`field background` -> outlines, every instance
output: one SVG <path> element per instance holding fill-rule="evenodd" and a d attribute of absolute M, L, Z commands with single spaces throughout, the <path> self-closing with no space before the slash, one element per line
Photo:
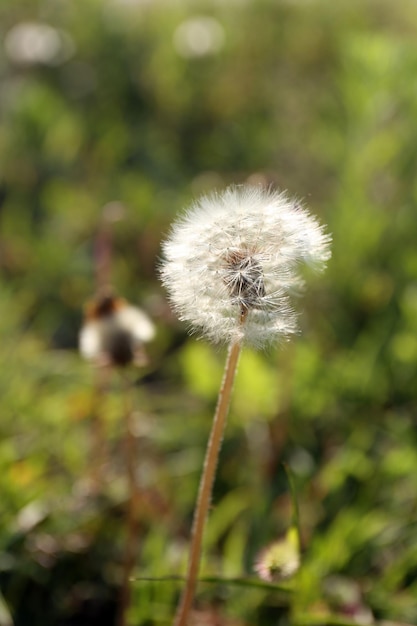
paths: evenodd
<path fill-rule="evenodd" d="M 202 572 L 218 581 L 199 585 L 197 624 L 211 626 L 417 623 L 417 382 L 417 13 L 414 1 L 236 0 L 227 2 L 118 0 L 0 0 L 0 530 L 0 626 L 113 626 L 123 557 L 125 508 L 128 496 L 124 464 L 123 384 L 115 373 L 107 382 L 107 394 L 100 393 L 101 376 L 78 356 L 77 343 L 84 305 L 97 288 L 95 241 L 104 221 L 112 233 L 111 279 L 118 292 L 146 310 L 157 326 L 157 338 L 149 347 L 149 366 L 132 372 L 139 494 L 138 555 L 129 625 L 169 625 L 181 582 L 139 580 L 179 575 L 185 565 L 193 505 L 225 354 L 190 336 L 170 311 L 157 275 L 160 244 L 176 214 L 201 192 L 245 181 L 271 183 L 302 198 L 333 234 L 333 257 L 324 276 L 309 278 L 307 292 L 299 303 L 301 332 L 294 341 L 261 354 L 247 349 L 242 356 L 216 482 Z M 295 593 L 227 583 L 226 578 L 254 579 L 253 564 L 260 549 L 287 531 L 292 517 L 291 491 L 282 463 L 290 468 L 298 498 L 304 553 Z"/>

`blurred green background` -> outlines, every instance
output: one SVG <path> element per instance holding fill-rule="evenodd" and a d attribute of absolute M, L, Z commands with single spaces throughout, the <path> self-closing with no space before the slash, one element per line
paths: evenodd
<path fill-rule="evenodd" d="M 177 575 L 185 566 L 193 505 L 225 353 L 191 337 L 171 313 L 156 274 L 161 242 L 176 214 L 199 193 L 242 181 L 272 183 L 304 199 L 333 235 L 333 256 L 325 275 L 311 278 L 300 306 L 302 334 L 290 343 L 264 353 L 243 352 L 217 476 L 202 573 L 219 578 L 217 584 L 200 584 L 196 624 L 231 626 L 417 622 L 417 425 L 416 406 L 417 320 L 417 14 L 414 0 L 257 0 L 201 1 L 147 0 L 1 0 L 0 5 L 0 336 L 0 589 L 0 626 L 110 626 L 114 624 L 120 583 L 127 490 L 124 467 L 122 401 L 118 376 L 112 376 L 106 396 L 97 394 L 97 372 L 81 360 L 76 349 L 83 305 L 96 289 L 95 240 L 105 217 L 112 213 L 112 281 L 119 292 L 148 311 L 159 331 L 149 350 L 149 367 L 133 372 L 138 480 L 141 497 L 138 532 L 138 555 L 129 624 L 169 625 L 181 583 L 138 579 Z M 253 564 L 260 549 L 284 533 L 292 520 L 291 493 L 282 463 L 288 464 L 296 486 L 304 548 L 303 564 L 293 595 L 221 582 L 226 577 L 254 578 Z"/>

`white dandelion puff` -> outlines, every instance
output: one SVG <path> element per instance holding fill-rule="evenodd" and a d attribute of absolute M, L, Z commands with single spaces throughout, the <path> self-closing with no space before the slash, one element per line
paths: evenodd
<path fill-rule="evenodd" d="M 273 582 L 285 579 L 294 575 L 298 570 L 300 566 L 300 544 L 297 530 L 293 527 L 287 532 L 286 536 L 274 542 L 261 551 L 254 565 L 254 569 L 260 578 L 268 582 Z"/>
<path fill-rule="evenodd" d="M 104 293 L 89 302 L 86 311 L 86 318 L 80 332 L 79 341 L 80 351 L 83 357 L 99 365 L 112 365 L 118 367 L 122 367 L 130 364 L 143 365 L 147 362 L 144 348 L 144 344 L 152 340 L 155 334 L 155 327 L 144 311 L 109 293 Z"/>
<path fill-rule="evenodd" d="M 290 303 L 290 295 L 304 283 L 300 275 L 300 263 L 304 262 L 320 270 L 330 256 L 330 238 L 316 219 L 296 200 L 291 199 L 287 194 L 256 186 L 231 186 L 223 192 L 204 196 L 195 202 L 186 214 L 177 221 L 163 247 L 165 259 L 161 271 L 163 281 L 169 293 L 171 301 L 181 320 L 188 322 L 192 330 L 198 330 L 215 342 L 243 341 L 258 347 L 293 334 L 297 329 L 297 316 Z M 242 325 L 242 314 L 246 318 Z"/>

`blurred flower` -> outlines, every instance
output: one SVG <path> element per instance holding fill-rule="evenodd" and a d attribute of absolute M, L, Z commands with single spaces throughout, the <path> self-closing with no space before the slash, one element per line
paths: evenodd
<path fill-rule="evenodd" d="M 155 329 L 153 324 L 146 314 L 140 309 L 129 304 L 124 299 L 108 294 L 103 294 L 92 300 L 86 307 L 85 321 L 81 330 L 79 340 L 80 352 L 86 359 L 94 361 L 97 365 L 110 365 L 122 367 L 131 364 L 142 365 L 146 364 L 146 355 L 144 349 L 144 344 L 152 340 L 155 334 Z"/>
<path fill-rule="evenodd" d="M 197 328 L 215 342 L 244 341 L 252 345 L 261 346 L 296 332 L 296 316 L 289 303 L 289 293 L 303 284 L 298 269 L 300 260 L 320 268 L 330 256 L 330 238 L 316 220 L 300 204 L 285 194 L 256 186 L 231 186 L 223 192 L 201 197 L 173 227 L 170 235 L 163 246 L 165 258 L 161 271 L 162 280 L 181 319 L 190 323 L 192 329 Z"/>
<path fill-rule="evenodd" d="M 203 16 L 196 16 L 182 22 L 177 28 L 174 34 L 174 44 L 175 48 L 180 55 L 184 57 L 199 57 L 213 54 L 219 51 L 223 45 L 225 36 L 223 27 L 217 20 L 211 17 Z"/>
<path fill-rule="evenodd" d="M 22 22 L 12 27 L 6 35 L 4 42 L 5 49 L 7 54 L 12 61 L 22 64 L 32 64 L 41 63 L 49 65 L 57 65 L 65 61 L 73 55 L 75 48 L 74 43 L 68 34 L 47 24 L 36 22 Z"/>
<path fill-rule="evenodd" d="M 292 576 L 298 571 L 300 564 L 300 551 L 298 533 L 295 528 L 290 528 L 287 534 L 283 539 L 276 541 L 271 544 L 261 552 L 254 566 L 255 570 L 261 579 L 270 582 L 275 582 Z"/>

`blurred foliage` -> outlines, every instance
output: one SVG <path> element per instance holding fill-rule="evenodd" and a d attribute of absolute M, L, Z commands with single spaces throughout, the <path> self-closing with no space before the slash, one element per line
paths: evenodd
<path fill-rule="evenodd" d="M 225 354 L 189 337 L 170 312 L 156 274 L 161 241 L 173 217 L 195 194 L 234 182 L 271 182 L 303 198 L 334 234 L 333 257 L 325 276 L 311 279 L 300 306 L 302 332 L 296 340 L 262 355 L 246 350 L 242 358 L 216 483 L 202 575 L 218 577 L 218 584 L 201 583 L 196 623 L 233 625 L 359 623 L 387 620 L 417 623 L 417 446 L 415 373 L 417 358 L 417 86 L 417 15 L 414 1 L 234 0 L 229 2 L 156 0 L 3 0 L 0 4 L 0 302 L 1 365 L 0 478 L 0 626 L 114 624 L 118 596 L 127 491 L 124 470 L 121 382 L 113 376 L 104 397 L 97 396 L 97 374 L 77 356 L 77 337 L 84 303 L 96 289 L 95 235 L 112 206 L 120 219 L 112 224 L 112 280 L 119 292 L 146 309 L 159 326 L 147 369 L 130 373 L 135 383 L 137 474 L 140 491 L 139 549 L 130 624 L 170 624 L 181 583 L 169 579 L 184 570 L 193 505 Z M 282 462 L 290 468 L 298 495 L 303 549 L 303 566 L 291 584 L 297 592 L 222 584 L 221 577 L 253 577 L 253 564 L 260 550 L 285 533 L 292 519 L 291 492 Z"/>

